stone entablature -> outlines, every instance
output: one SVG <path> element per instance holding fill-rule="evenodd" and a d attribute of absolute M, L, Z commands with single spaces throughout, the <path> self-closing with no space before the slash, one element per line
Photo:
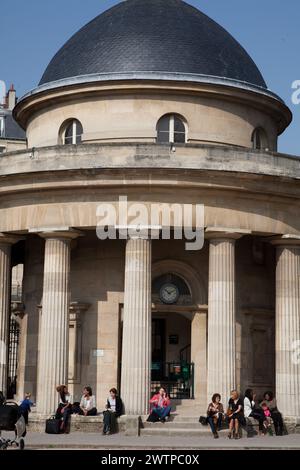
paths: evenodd
<path fill-rule="evenodd" d="M 72 227 L 94 229 L 97 225 L 97 208 L 102 201 L 113 203 L 117 207 L 120 194 L 126 193 L 130 203 L 141 202 L 141 186 L 143 189 L 143 201 L 148 208 L 151 203 L 191 203 L 203 204 L 205 208 L 205 226 L 221 227 L 225 225 L 265 236 L 286 233 L 300 235 L 299 205 L 300 189 L 300 164 L 298 158 L 279 154 L 240 150 L 216 146 L 177 146 L 175 153 L 167 146 L 124 145 L 88 145 L 52 147 L 8 154 L 0 158 L 0 173 L 2 180 L 0 191 L 0 231 L 26 233 L 36 227 Z"/>
<path fill-rule="evenodd" d="M 193 144 L 176 144 L 173 150 L 171 145 L 127 143 L 96 144 L 84 144 L 73 146 L 65 146 L 59 145 L 25 150 L 3 154 L 0 159 L 0 176 L 10 176 L 24 174 L 84 169 L 135 169 L 140 168 L 190 170 L 224 171 L 238 173 L 255 174 L 263 176 L 277 176 L 296 179 L 300 179 L 300 162 L 299 157 L 280 153 L 262 151 L 217 145 Z"/>

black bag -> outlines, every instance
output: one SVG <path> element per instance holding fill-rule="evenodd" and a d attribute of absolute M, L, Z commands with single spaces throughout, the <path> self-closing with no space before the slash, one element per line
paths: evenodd
<path fill-rule="evenodd" d="M 150 415 L 148 417 L 146 421 L 148 422 L 152 422 L 152 423 L 160 421 L 159 420 L 159 418 L 157 414 L 152 411 Z"/>
<path fill-rule="evenodd" d="M 20 416 L 19 407 L 16 405 L 4 405 L 0 406 L 0 430 L 13 431 L 15 430 L 15 425 L 18 420 Z"/>
<path fill-rule="evenodd" d="M 207 417 L 201 416 L 200 415 L 199 421 L 202 425 L 206 425 L 208 424 Z"/>
<path fill-rule="evenodd" d="M 54 417 L 51 418 L 46 420 L 46 422 L 45 433 L 50 434 L 59 434 L 60 432 L 60 430 L 61 420 Z"/>

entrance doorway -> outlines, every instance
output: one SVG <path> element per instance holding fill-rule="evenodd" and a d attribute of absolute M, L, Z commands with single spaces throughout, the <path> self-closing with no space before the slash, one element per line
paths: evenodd
<path fill-rule="evenodd" d="M 151 379 L 153 381 L 159 381 L 163 380 L 164 375 L 163 366 L 165 359 L 165 344 L 166 340 L 165 331 L 165 319 L 160 319 L 154 318 L 156 319 L 152 319 L 152 356 Z"/>
<path fill-rule="evenodd" d="M 162 313 L 157 312 L 152 320 L 152 355 L 151 378 L 151 392 L 154 393 L 162 386 L 166 388 L 170 397 L 174 399 L 189 399 L 194 397 L 194 366 L 191 362 L 190 352 L 191 330 L 191 321 L 183 315 L 171 312 L 166 313 Z"/>

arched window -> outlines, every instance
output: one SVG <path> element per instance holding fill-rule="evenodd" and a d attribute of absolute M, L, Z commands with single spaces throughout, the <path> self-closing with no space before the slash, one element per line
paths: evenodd
<path fill-rule="evenodd" d="M 62 125 L 60 133 L 61 139 L 63 144 L 66 145 L 73 145 L 81 143 L 82 140 L 83 128 L 81 124 L 78 120 L 74 119 L 73 120 L 69 120 L 65 123 Z"/>
<path fill-rule="evenodd" d="M 162 143 L 186 143 L 186 126 L 182 118 L 175 114 L 169 114 L 164 116 L 158 121 L 157 126 L 157 142 Z"/>
<path fill-rule="evenodd" d="M 265 131 L 261 128 L 256 128 L 253 132 L 251 142 L 252 140 L 252 145 L 253 149 L 258 150 L 265 150 L 269 147 L 267 135 Z"/>

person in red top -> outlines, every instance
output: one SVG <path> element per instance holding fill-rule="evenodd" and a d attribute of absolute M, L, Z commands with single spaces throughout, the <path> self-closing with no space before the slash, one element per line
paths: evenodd
<path fill-rule="evenodd" d="M 167 417 L 169 417 L 171 410 L 171 404 L 170 399 L 167 394 L 166 389 L 162 387 L 161 389 L 160 387 L 159 393 L 156 394 L 151 398 L 150 403 L 152 406 L 152 414 L 156 416 L 161 422 L 165 422 Z"/>

